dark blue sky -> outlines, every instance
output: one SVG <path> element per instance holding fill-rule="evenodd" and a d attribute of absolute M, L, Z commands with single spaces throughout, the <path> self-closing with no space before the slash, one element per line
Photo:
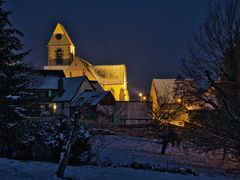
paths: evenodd
<path fill-rule="evenodd" d="M 78 56 L 86 59 L 93 64 L 126 64 L 127 68 L 129 85 L 132 90 L 140 90 L 149 91 L 152 78 L 175 77 L 180 68 L 180 59 L 186 52 L 186 45 L 192 33 L 199 25 L 205 16 L 207 11 L 209 0 L 41 0 L 37 1 L 33 0 L 8 0 L 4 6 L 14 12 L 11 18 L 13 25 L 25 34 L 23 41 L 26 46 L 34 51 L 25 59 L 32 62 L 36 66 L 42 66 L 47 63 L 47 44 L 57 22 L 62 23 L 65 27 L 75 45 Z"/>

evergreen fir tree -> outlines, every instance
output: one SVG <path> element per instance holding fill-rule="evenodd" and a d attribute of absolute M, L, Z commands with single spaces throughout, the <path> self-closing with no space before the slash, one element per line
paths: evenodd
<path fill-rule="evenodd" d="M 31 51 L 23 51 L 23 45 L 19 39 L 24 36 L 21 32 L 14 28 L 9 20 L 9 16 L 12 12 L 3 9 L 3 5 L 4 1 L 0 0 L 0 146 L 1 152 L 5 150 L 9 149 L 10 146 L 14 146 L 14 143 L 19 139 L 23 140 L 24 133 L 26 124 L 26 120 L 29 113 L 30 100 L 32 99 L 32 95 L 29 84 L 31 81 L 31 69 L 27 67 L 23 60 L 23 58 Z"/>

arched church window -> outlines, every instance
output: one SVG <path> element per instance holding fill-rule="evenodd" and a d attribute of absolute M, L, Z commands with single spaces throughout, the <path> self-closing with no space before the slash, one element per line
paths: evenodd
<path fill-rule="evenodd" d="M 56 52 L 56 63 L 57 65 L 61 65 L 63 62 L 63 57 L 62 59 L 63 54 L 61 49 L 58 49 Z"/>

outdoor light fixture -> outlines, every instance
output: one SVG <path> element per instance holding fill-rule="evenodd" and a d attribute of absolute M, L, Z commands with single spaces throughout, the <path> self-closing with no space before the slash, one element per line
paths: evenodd
<path fill-rule="evenodd" d="M 179 97 L 177 100 L 178 103 L 181 103 L 181 99 Z"/>
<path fill-rule="evenodd" d="M 143 100 L 146 101 L 146 96 L 145 97 L 144 95 Z"/>
<path fill-rule="evenodd" d="M 55 102 L 53 105 L 53 111 L 55 112 L 57 110 L 57 106 Z"/>
<path fill-rule="evenodd" d="M 140 101 L 142 101 L 143 94 L 141 93 L 139 93 Z"/>

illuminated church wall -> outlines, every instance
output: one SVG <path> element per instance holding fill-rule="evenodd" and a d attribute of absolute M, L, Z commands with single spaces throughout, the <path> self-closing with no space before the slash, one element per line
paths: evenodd
<path fill-rule="evenodd" d="M 125 89 L 124 91 L 123 86 L 125 86 L 121 84 L 119 85 L 104 85 L 102 86 L 105 91 L 111 91 L 117 101 L 129 101 L 129 95 L 127 90 Z"/>
<path fill-rule="evenodd" d="M 64 71 L 65 75 L 67 78 L 74 77 L 83 76 L 87 76 L 90 81 L 96 81 L 96 79 L 93 74 L 89 71 L 89 67 L 87 67 L 86 61 L 85 63 L 82 59 L 81 61 L 80 58 L 76 57 L 75 59 L 69 67 Z"/>

